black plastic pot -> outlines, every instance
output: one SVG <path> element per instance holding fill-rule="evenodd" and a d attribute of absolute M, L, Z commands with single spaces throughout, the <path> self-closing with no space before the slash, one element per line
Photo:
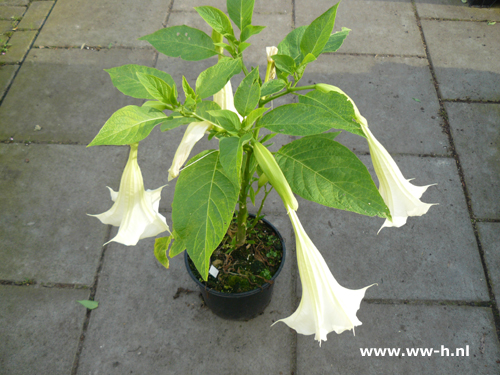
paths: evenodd
<path fill-rule="evenodd" d="M 263 312 L 269 304 L 271 300 L 275 280 L 281 271 L 284 265 L 286 252 L 284 240 L 278 230 L 270 223 L 266 219 L 262 219 L 277 235 L 281 243 L 283 252 L 281 264 L 269 283 L 266 283 L 260 287 L 251 291 L 240 293 L 225 293 L 217 291 L 207 287 L 198 280 L 190 269 L 187 251 L 185 253 L 185 264 L 189 274 L 199 287 L 206 305 L 218 316 L 224 319 L 245 321 L 254 318 Z"/>

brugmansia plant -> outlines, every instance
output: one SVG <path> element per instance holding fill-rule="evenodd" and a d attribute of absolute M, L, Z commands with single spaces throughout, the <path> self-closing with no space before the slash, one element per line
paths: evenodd
<path fill-rule="evenodd" d="M 246 245 L 248 231 L 255 222 L 249 219 L 247 206 L 249 199 L 255 204 L 255 195 L 264 188 L 265 194 L 256 219 L 261 217 L 262 205 L 272 187 L 277 191 L 289 216 L 295 233 L 298 264 L 303 290 L 301 302 L 296 312 L 282 321 L 301 334 L 314 334 L 320 344 L 331 330 L 340 333 L 361 324 L 355 315 L 367 288 L 352 290 L 344 288 L 337 283 L 320 253 L 302 227 L 297 212 L 299 207 L 294 195 L 329 207 L 387 219 L 382 227 L 403 226 L 409 216 L 419 216 L 427 212 L 431 204 L 422 203 L 419 199 L 427 188 L 415 186 L 405 179 L 392 158 L 372 134 L 365 119 L 351 99 L 339 88 L 327 84 L 299 85 L 306 68 L 323 53 L 336 52 L 350 32 L 346 27 L 332 35 L 338 4 L 333 6 L 307 26 L 297 27 L 276 46 L 267 48 L 267 66 L 265 72 L 246 66 L 243 53 L 250 45 L 249 38 L 261 32 L 265 27 L 252 24 L 254 0 L 227 0 L 227 13 L 208 5 L 194 8 L 213 30 L 211 35 L 185 25 L 165 28 L 141 38 L 165 55 L 195 62 L 218 55 L 218 62 L 200 74 L 193 89 L 184 76 L 177 84 L 168 73 L 147 66 L 127 65 L 107 70 L 115 87 L 127 96 L 147 100 L 141 107 L 130 105 L 115 112 L 89 145 L 129 145 L 130 153 L 117 193 L 110 189 L 114 204 L 109 211 L 96 216 L 104 223 L 120 227 L 118 233 L 112 240 L 132 247 L 141 239 L 169 231 L 169 236 L 155 239 L 154 255 L 168 269 L 168 259 L 186 250 L 202 278 L 207 280 L 212 255 L 221 243 L 232 222 L 237 226 L 231 245 L 235 248 Z M 161 188 L 146 192 L 137 159 L 138 145 L 157 125 L 163 133 L 181 126 L 187 126 L 168 173 L 168 180 L 178 178 L 172 205 L 171 229 L 158 211 Z M 340 132 L 331 129 L 347 131 L 367 140 L 379 185 L 378 190 L 365 166 L 352 151 L 334 140 Z M 187 161 L 194 145 L 205 136 L 218 139 L 218 149 L 204 151 Z M 268 150 L 269 140 L 279 134 L 302 137 L 285 145 L 274 154 Z M 287 94 L 296 95 L 298 102 L 271 109 L 268 103 Z M 233 94 L 230 78 L 242 72 L 245 76 Z M 182 104 L 178 99 L 178 87 L 182 87 L 186 98 Z M 264 127 L 269 132 L 264 136 L 258 134 Z M 240 31 L 238 38 L 231 20 Z"/>

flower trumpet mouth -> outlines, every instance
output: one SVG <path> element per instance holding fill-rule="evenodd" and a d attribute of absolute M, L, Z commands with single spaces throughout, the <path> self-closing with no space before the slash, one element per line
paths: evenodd
<path fill-rule="evenodd" d="M 160 233 L 169 230 L 165 217 L 158 213 L 160 199 L 163 186 L 155 190 L 144 190 L 143 178 L 137 160 L 138 143 L 130 145 L 130 154 L 121 179 L 119 191 L 115 192 L 110 187 L 111 199 L 115 202 L 110 210 L 98 215 L 88 215 L 96 217 L 103 223 L 119 227 L 117 235 L 107 243 L 114 241 L 129 246 L 134 246 L 141 239 L 155 236 Z"/>
<path fill-rule="evenodd" d="M 350 330 L 362 324 L 356 315 L 366 291 L 372 285 L 356 290 L 351 290 L 343 287 L 335 280 L 324 259 L 307 234 L 301 224 L 295 210 L 287 207 L 289 216 L 295 233 L 297 259 L 302 288 L 302 295 L 300 304 L 296 311 L 289 317 L 278 321 L 284 322 L 298 333 L 306 335 L 315 334 L 315 339 L 320 343 L 327 340 L 327 334 L 333 331 L 339 334 L 346 330 Z"/>

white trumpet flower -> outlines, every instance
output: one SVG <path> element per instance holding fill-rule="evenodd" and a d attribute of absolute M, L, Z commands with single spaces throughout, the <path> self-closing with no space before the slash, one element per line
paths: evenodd
<path fill-rule="evenodd" d="M 166 218 L 158 213 L 160 199 L 163 186 L 155 190 L 144 190 L 143 178 L 137 161 L 138 143 L 130 145 L 130 154 L 121 179 L 119 191 L 115 192 L 110 187 L 111 199 L 115 202 L 109 211 L 96 215 L 88 215 L 96 217 L 103 223 L 119 227 L 118 233 L 113 239 L 107 242 L 117 242 L 129 246 L 134 246 L 141 239 L 155 236 L 165 231 L 170 231 L 165 219 Z"/>
<path fill-rule="evenodd" d="M 276 77 L 276 70 L 274 65 L 274 61 L 272 58 L 272 56 L 278 54 L 278 48 L 274 46 L 270 46 L 272 47 L 266 47 L 266 51 L 267 57 L 268 67 L 270 64 L 271 68 L 271 71 L 269 75 L 269 79 L 275 79 Z"/>
<path fill-rule="evenodd" d="M 195 122 L 189 124 L 181 141 L 177 149 L 171 166 L 168 172 L 169 172 L 168 181 L 175 179 L 179 175 L 181 166 L 185 163 L 189 156 L 194 146 L 204 135 L 213 125 L 210 121 L 202 121 L 200 122 Z"/>
<path fill-rule="evenodd" d="M 276 322 L 283 322 L 301 334 L 308 335 L 315 334 L 315 339 L 320 343 L 327 340 L 327 334 L 333 331 L 339 334 L 346 330 L 354 330 L 354 327 L 362 324 L 356 315 L 366 291 L 371 285 L 358 290 L 351 290 L 343 287 L 335 280 L 324 259 L 303 228 L 295 211 L 288 207 L 287 208 L 295 234 L 298 266 L 302 285 L 302 297 L 298 309 L 289 317 Z"/>
<path fill-rule="evenodd" d="M 213 101 L 220 106 L 222 110 L 229 110 L 235 113 L 239 116 L 240 120 L 242 120 L 242 118 L 237 111 L 234 105 L 234 100 L 231 82 L 229 80 L 222 90 L 213 95 Z"/>
<path fill-rule="evenodd" d="M 350 97 L 337 87 L 325 84 L 317 84 L 317 89 L 323 92 L 334 91 L 345 95 L 352 104 L 354 109 L 355 117 L 367 139 L 374 168 L 379 181 L 379 192 L 390 211 L 392 220 L 386 219 L 379 231 L 385 227 L 402 227 L 406 222 L 408 216 L 421 216 L 425 214 L 433 204 L 421 203 L 420 198 L 429 186 L 433 186 L 434 184 L 423 186 L 416 186 L 410 183 L 411 179 L 405 179 L 399 168 L 393 159 L 384 147 L 374 136 L 368 127 L 367 121 L 360 113 L 357 107 Z"/>

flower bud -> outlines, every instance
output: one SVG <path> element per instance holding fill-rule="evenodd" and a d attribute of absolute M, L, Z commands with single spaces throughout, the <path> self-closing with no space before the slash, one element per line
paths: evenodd
<path fill-rule="evenodd" d="M 294 210 L 298 210 L 298 203 L 284 175 L 272 154 L 265 146 L 258 142 L 254 142 L 254 154 L 258 163 L 262 170 L 281 197 L 285 205 Z"/>

